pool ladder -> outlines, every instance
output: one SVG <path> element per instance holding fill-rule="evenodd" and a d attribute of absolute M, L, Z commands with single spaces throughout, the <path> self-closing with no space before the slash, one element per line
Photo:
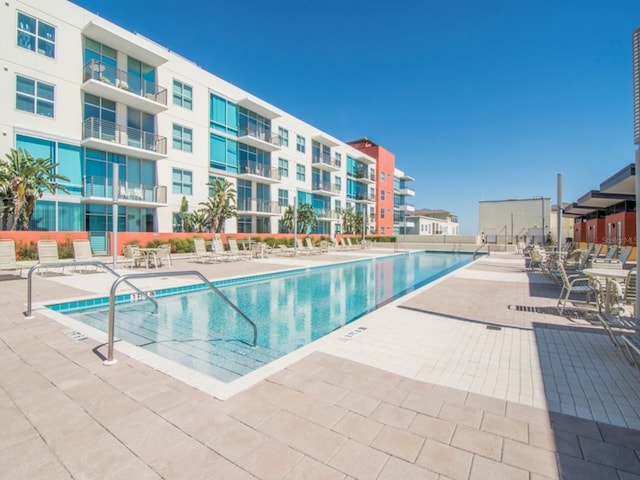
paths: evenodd
<path fill-rule="evenodd" d="M 251 320 L 232 302 L 200 272 L 191 270 L 193 271 L 154 272 L 127 274 L 120 276 L 113 283 L 110 291 L 109 302 L 108 337 L 108 346 L 107 359 L 103 361 L 103 365 L 112 365 L 118 362 L 113 358 L 114 346 L 115 312 L 115 296 L 117 288 L 120 283 L 125 282 L 129 284 L 128 278 L 144 278 L 163 277 L 184 276 L 191 275 L 199 277 L 211 290 L 219 296 L 245 320 L 251 327 L 253 331 L 253 340 L 251 346 L 254 347 L 257 345 L 257 328 L 254 322 Z M 157 303 L 145 292 L 145 296 L 156 303 L 156 314 L 157 312 Z"/>

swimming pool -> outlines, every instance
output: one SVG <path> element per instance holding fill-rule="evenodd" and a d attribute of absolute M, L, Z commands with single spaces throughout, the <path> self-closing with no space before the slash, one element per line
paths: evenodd
<path fill-rule="evenodd" d="M 214 282 L 215 286 L 257 325 L 257 347 L 250 347 L 254 332 L 245 320 L 227 304 L 204 285 L 153 291 L 159 306 L 158 314 L 154 314 L 150 304 L 133 294 L 119 295 L 115 315 L 115 333 L 118 338 L 225 382 L 229 382 L 328 334 L 369 312 L 472 261 L 472 255 L 428 252 L 409 253 L 346 263 Z M 105 332 L 108 321 L 108 298 L 48 306 L 53 309 Z"/>

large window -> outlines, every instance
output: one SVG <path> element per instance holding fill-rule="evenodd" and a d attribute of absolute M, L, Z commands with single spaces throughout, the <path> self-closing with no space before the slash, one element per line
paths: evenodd
<path fill-rule="evenodd" d="M 175 80 L 173 82 L 173 104 L 180 106 L 189 110 L 192 110 L 193 102 L 193 94 L 192 87 L 179 81 Z"/>
<path fill-rule="evenodd" d="M 282 127 L 278 127 L 278 133 L 280 137 L 280 146 L 287 147 L 289 146 L 289 131 L 286 129 Z"/>
<path fill-rule="evenodd" d="M 210 134 L 210 149 L 209 153 L 210 167 L 213 168 L 235 173 L 238 171 L 238 145 L 236 141 L 214 134 Z"/>
<path fill-rule="evenodd" d="M 116 58 L 117 54 L 116 50 L 89 38 L 84 38 L 84 65 L 92 63 L 98 67 L 99 76 L 100 80 L 106 83 L 116 84 Z M 100 68 L 101 64 L 104 68 Z"/>
<path fill-rule="evenodd" d="M 192 146 L 193 138 L 192 129 L 187 128 L 173 123 L 173 148 L 179 150 L 188 152 L 192 152 Z"/>
<path fill-rule="evenodd" d="M 173 168 L 172 173 L 172 191 L 174 194 L 191 195 L 193 190 L 192 172 L 190 171 Z"/>
<path fill-rule="evenodd" d="M 242 136 L 247 135 L 270 142 L 271 140 L 271 121 L 267 118 L 260 115 L 252 111 L 242 107 L 240 107 L 238 111 L 239 135 Z"/>
<path fill-rule="evenodd" d="M 278 189 L 278 205 L 282 207 L 287 207 L 289 202 L 288 197 L 288 190 L 284 189 Z"/>
<path fill-rule="evenodd" d="M 210 94 L 210 127 L 221 131 L 237 135 L 238 127 L 238 108 L 236 104 L 214 94 Z"/>
<path fill-rule="evenodd" d="M 306 149 L 306 142 L 305 138 L 297 134 L 296 139 L 296 149 L 298 152 L 305 153 Z"/>
<path fill-rule="evenodd" d="M 17 46 L 33 51 L 51 58 L 55 58 L 55 49 L 56 31 L 55 27 L 23 13 L 19 11 L 17 19 Z"/>
<path fill-rule="evenodd" d="M 19 110 L 48 117 L 54 117 L 54 95 L 55 87 L 50 84 L 18 75 L 16 77 L 16 108 Z"/>
<path fill-rule="evenodd" d="M 306 175 L 305 166 L 303 165 L 296 165 L 296 179 L 299 181 L 305 181 L 306 179 Z"/>

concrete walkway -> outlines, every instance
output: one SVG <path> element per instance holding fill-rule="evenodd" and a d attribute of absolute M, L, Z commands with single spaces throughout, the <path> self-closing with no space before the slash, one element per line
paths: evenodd
<path fill-rule="evenodd" d="M 0 362 L 0 479 L 114 478 L 219 479 L 551 479 L 640 479 L 640 373 L 629 366 L 601 330 L 569 309 L 569 318 L 557 316 L 553 307 L 560 289 L 539 274 L 527 273 L 522 256 L 493 254 L 348 325 L 247 380 L 214 396 L 217 386 L 189 378 L 179 379 L 185 370 L 163 372 L 118 350 L 118 365 L 103 367 L 100 355 L 106 353 L 101 343 L 35 309 L 34 319 L 25 320 L 26 280 L 1 276 Z M 352 259 L 386 252 L 366 251 L 210 265 L 175 262 L 173 269 L 198 269 L 211 279 Z M 34 279 L 34 302 L 83 298 L 97 292 L 103 297 L 112 281 L 104 274 L 75 274 Z"/>

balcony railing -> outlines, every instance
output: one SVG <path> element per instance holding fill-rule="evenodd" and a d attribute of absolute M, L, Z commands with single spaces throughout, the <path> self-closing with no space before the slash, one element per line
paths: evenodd
<path fill-rule="evenodd" d="M 356 194 L 355 199 L 359 201 L 364 201 L 375 202 L 375 199 L 373 195 L 372 195 L 360 193 L 358 194 Z"/>
<path fill-rule="evenodd" d="M 341 216 L 339 211 L 327 209 L 314 209 L 315 216 L 318 218 L 324 219 L 328 219 L 337 220 L 341 219 Z"/>
<path fill-rule="evenodd" d="M 240 165 L 239 173 L 244 174 L 250 174 L 259 176 L 275 180 L 281 180 L 281 176 L 279 168 L 273 168 L 269 166 L 256 162 L 250 161 L 245 162 L 241 162 Z"/>
<path fill-rule="evenodd" d="M 341 159 L 333 158 L 329 155 L 313 155 L 312 158 L 312 163 L 317 164 L 326 165 L 337 169 L 341 168 Z"/>
<path fill-rule="evenodd" d="M 278 146 L 282 146 L 282 140 L 279 135 L 271 132 L 271 130 L 257 125 L 249 124 L 239 125 L 238 132 L 238 137 L 246 136 L 257 139 L 264 142 L 274 145 Z"/>
<path fill-rule="evenodd" d="M 277 202 L 252 198 L 245 198 L 237 200 L 237 210 L 240 212 L 257 212 L 274 214 L 278 214 L 282 213 L 283 208 Z"/>
<path fill-rule="evenodd" d="M 93 117 L 86 119 L 83 123 L 82 136 L 83 140 L 91 138 L 95 138 L 127 146 L 134 147 L 155 152 L 161 154 L 166 154 L 166 138 L 150 132 L 118 125 L 114 123 L 97 118 Z"/>
<path fill-rule="evenodd" d="M 167 190 L 166 186 L 146 184 L 134 182 L 125 181 L 120 183 L 118 195 L 119 199 L 123 200 L 167 204 Z M 106 198 L 111 199 L 113 196 L 113 186 L 111 178 L 95 176 L 88 176 L 83 179 L 83 196 L 90 197 Z"/>
<path fill-rule="evenodd" d="M 341 185 L 333 184 L 329 182 L 313 182 L 312 186 L 312 190 L 319 191 L 329 192 L 335 194 L 341 194 Z"/>
<path fill-rule="evenodd" d="M 99 61 L 93 60 L 84 65 L 83 73 L 85 82 L 91 79 L 97 80 L 109 85 L 119 88 L 134 94 L 162 104 L 167 106 L 167 89 L 153 82 L 144 79 L 137 75 L 134 75 Z"/>
<path fill-rule="evenodd" d="M 356 179 L 361 179 L 375 182 L 376 178 L 375 177 L 375 172 L 374 170 L 370 170 L 366 168 L 362 168 L 364 169 L 360 169 L 356 170 L 355 175 Z"/>

